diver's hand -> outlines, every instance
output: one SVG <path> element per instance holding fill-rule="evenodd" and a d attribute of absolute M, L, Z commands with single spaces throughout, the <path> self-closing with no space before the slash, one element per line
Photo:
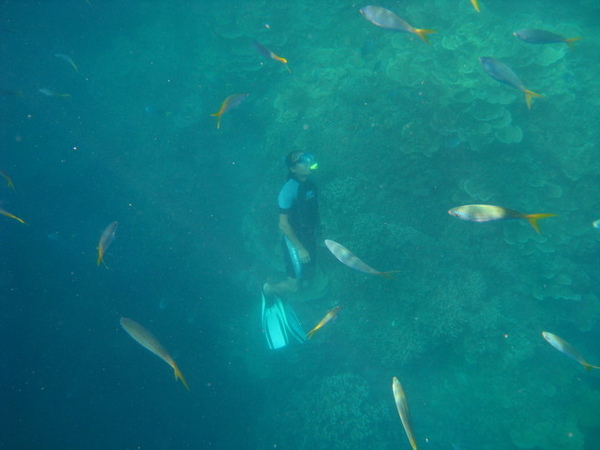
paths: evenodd
<path fill-rule="evenodd" d="M 298 254 L 300 261 L 304 264 L 309 263 L 311 259 L 310 257 L 310 253 L 304 248 L 303 247 L 298 249 Z"/>

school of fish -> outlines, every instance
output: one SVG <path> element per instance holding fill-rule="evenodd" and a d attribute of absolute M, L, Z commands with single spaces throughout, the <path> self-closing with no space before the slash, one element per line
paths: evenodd
<path fill-rule="evenodd" d="M 480 204 L 469 204 L 451 208 L 447 213 L 463 221 L 480 223 L 514 219 L 527 221 L 539 234 L 538 220 L 556 216 L 548 213 L 526 214 L 499 206 Z M 415 35 L 428 44 L 430 43 L 428 36 L 437 32 L 431 29 L 414 27 L 410 23 L 393 12 L 380 6 L 366 5 L 358 11 L 370 23 L 385 30 Z M 181 380 L 182 384 L 189 390 L 188 384 L 175 361 L 154 335 L 140 324 L 123 316 L 120 320 L 121 327 L 139 344 L 157 356 L 173 368 L 175 380 Z M 533 98 L 541 98 L 542 95 L 529 90 L 510 66 L 498 59 L 488 56 L 480 56 L 479 60 L 484 72 L 494 79 L 524 94 L 527 108 L 531 108 Z M 344 265 L 360 273 L 391 279 L 398 270 L 380 271 L 369 266 L 344 246 L 330 239 L 326 239 L 324 243 L 333 256 Z M 397 411 L 406 435 L 413 450 L 418 448 L 417 440 L 414 434 L 410 412 L 404 390 L 398 378 L 392 377 L 392 392 Z M 565 44 L 570 47 L 582 37 L 566 38 L 553 32 L 540 29 L 523 29 L 512 32 L 514 36 L 525 43 L 534 44 Z M 587 362 L 575 348 L 561 337 L 543 330 L 542 336 L 552 347 L 581 365 L 587 370 L 600 368 Z M 102 231 L 97 247 L 96 266 L 105 265 L 106 252 L 114 241 L 118 225 L 117 221 L 113 221 Z M 217 118 L 216 128 L 220 129 L 223 115 L 241 105 L 248 97 L 250 93 L 234 93 L 224 99 L 218 111 L 210 115 Z M 279 56 L 260 42 L 252 40 L 251 44 L 257 54 L 264 58 L 280 62 L 291 75 L 287 59 Z M 336 318 L 342 306 L 337 305 L 327 313 L 306 336 L 309 341 L 314 334 Z M 77 74 L 81 69 L 68 54 L 58 53 L 53 56 L 68 64 Z M 48 97 L 70 97 L 70 93 L 62 93 L 46 87 L 38 89 L 40 93 Z M 23 219 L 1 208 L 0 215 L 25 224 Z M 0 170 L 0 176 L 4 178 L 9 189 L 16 190 L 13 181 L 5 171 Z M 21 96 L 21 91 L 0 90 L 3 95 Z M 478 0 L 469 0 L 477 13 L 482 12 Z M 600 220 L 594 222 L 594 227 L 600 228 Z"/>

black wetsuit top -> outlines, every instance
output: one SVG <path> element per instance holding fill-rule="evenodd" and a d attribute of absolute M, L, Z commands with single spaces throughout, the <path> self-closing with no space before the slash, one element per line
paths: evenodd
<path fill-rule="evenodd" d="M 281 190 L 278 197 L 279 213 L 288 216 L 290 225 L 299 241 L 302 243 L 309 253 L 311 258 L 310 263 L 303 265 L 313 267 L 315 263 L 316 253 L 316 239 L 315 232 L 319 222 L 318 197 L 318 193 L 317 186 L 312 182 L 308 180 L 304 181 L 299 181 L 294 178 L 290 178 L 284 185 Z M 288 275 L 296 278 L 295 270 L 290 268 L 289 253 L 287 246 L 284 242 L 286 258 L 286 265 L 288 269 Z"/>

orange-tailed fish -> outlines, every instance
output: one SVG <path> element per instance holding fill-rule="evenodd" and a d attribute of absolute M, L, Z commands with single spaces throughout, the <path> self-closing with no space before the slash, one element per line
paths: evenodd
<path fill-rule="evenodd" d="M 40 90 L 38 91 L 44 95 L 54 97 L 70 97 L 71 95 L 67 93 L 59 93 L 47 88 L 38 89 Z"/>
<path fill-rule="evenodd" d="M 7 186 L 15 190 L 15 188 L 13 182 L 9 176 L 4 172 L 0 170 L 0 175 L 5 178 L 7 182 Z"/>
<path fill-rule="evenodd" d="M 0 88 L 0 93 L 1 95 L 10 96 L 23 97 L 23 92 L 20 90 L 15 91 L 9 90 L 4 89 Z"/>
<path fill-rule="evenodd" d="M 543 331 L 542 334 L 543 338 L 555 348 L 561 352 L 579 363 L 584 366 L 586 370 L 596 369 L 600 369 L 600 367 L 592 365 L 586 362 L 579 352 L 567 342 L 558 336 L 552 333 Z"/>
<path fill-rule="evenodd" d="M 537 222 L 538 220 L 556 216 L 556 214 L 525 214 L 498 206 L 490 205 L 465 205 L 453 208 L 448 211 L 449 214 L 462 220 L 473 222 L 485 222 L 510 219 L 524 219 L 528 221 L 538 234 L 540 232 Z"/>
<path fill-rule="evenodd" d="M 54 56 L 65 61 L 71 65 L 77 73 L 78 72 L 79 72 L 78 66 L 75 63 L 68 55 L 62 54 L 55 54 Z"/>
<path fill-rule="evenodd" d="M 5 209 L 0 208 L 0 214 L 18 221 L 21 223 L 26 224 L 26 222 L 20 218 L 4 210 Z"/>
<path fill-rule="evenodd" d="M 437 32 L 435 30 L 425 29 L 419 29 L 415 28 L 392 12 L 384 8 L 377 6 L 369 5 L 360 9 L 360 13 L 369 21 L 375 25 L 385 29 L 396 31 L 416 34 L 418 36 L 427 43 L 429 43 L 428 39 L 426 35 Z"/>
<path fill-rule="evenodd" d="M 394 398 L 399 416 L 411 446 L 413 450 L 417 450 L 418 448 L 412 429 L 411 417 L 406 398 L 405 393 L 399 380 L 394 376 L 392 386 Z"/>
<path fill-rule="evenodd" d="M 280 62 L 284 65 L 288 72 L 292 73 L 287 64 L 288 63 L 287 59 L 280 57 L 260 43 L 256 41 L 253 41 L 252 44 L 256 51 L 265 58 L 269 58 Z"/>
<path fill-rule="evenodd" d="M 108 248 L 112 243 L 115 237 L 116 230 L 119 222 L 114 221 L 105 228 L 101 235 L 97 249 L 98 251 L 97 263 L 98 267 L 101 263 L 107 264 L 104 261 L 104 257 L 105 253 Z"/>
<path fill-rule="evenodd" d="M 480 8 L 478 2 L 478 0 L 470 0 L 472 5 L 477 12 L 480 12 Z"/>
<path fill-rule="evenodd" d="M 227 97 L 223 102 L 218 112 L 212 114 L 210 115 L 218 117 L 217 126 L 219 130 L 221 121 L 221 116 L 228 111 L 236 107 L 240 104 L 247 98 L 249 94 L 245 93 L 241 93 L 237 94 L 233 94 Z"/>
<path fill-rule="evenodd" d="M 136 322 L 130 319 L 122 317 L 120 323 L 123 329 L 136 341 L 145 348 L 159 357 L 172 367 L 174 371 L 175 379 L 180 379 L 184 386 L 189 390 L 189 387 L 183 375 L 174 360 L 152 333 Z"/>
<path fill-rule="evenodd" d="M 374 269 L 365 263 L 344 246 L 332 240 L 324 240 L 325 244 L 330 251 L 340 262 L 349 267 L 358 271 L 370 274 L 381 276 L 392 279 L 394 278 L 390 275 L 398 270 L 382 272 Z"/>
<path fill-rule="evenodd" d="M 502 62 L 497 59 L 490 57 L 480 57 L 479 60 L 486 73 L 498 81 L 508 85 L 524 93 L 527 106 L 530 110 L 532 97 L 543 97 L 543 96 L 527 89 L 512 69 Z"/>
<path fill-rule="evenodd" d="M 321 328 L 334 318 L 336 317 L 338 313 L 341 308 L 341 305 L 338 305 L 327 313 L 323 318 L 312 330 L 307 333 L 307 339 L 311 339 L 314 334 L 315 333 Z"/>
<path fill-rule="evenodd" d="M 513 32 L 513 35 L 526 43 L 537 44 L 564 43 L 572 47 L 574 42 L 582 39 L 581 37 L 567 38 L 552 32 L 538 29 L 524 29 Z"/>

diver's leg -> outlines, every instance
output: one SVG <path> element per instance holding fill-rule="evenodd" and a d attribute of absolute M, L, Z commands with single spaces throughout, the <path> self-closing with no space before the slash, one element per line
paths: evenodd
<path fill-rule="evenodd" d="M 297 292 L 299 288 L 299 281 L 296 279 L 288 276 L 288 278 L 280 282 L 274 284 L 266 283 L 263 286 L 263 291 L 266 296 L 284 294 Z"/>
<path fill-rule="evenodd" d="M 290 240 L 283 236 L 282 241 L 282 245 L 287 275 L 287 279 L 277 283 L 265 283 L 263 286 L 263 292 L 267 295 L 275 295 L 291 293 L 295 293 L 300 289 L 303 271 L 303 264 L 299 259 L 297 250 Z"/>

